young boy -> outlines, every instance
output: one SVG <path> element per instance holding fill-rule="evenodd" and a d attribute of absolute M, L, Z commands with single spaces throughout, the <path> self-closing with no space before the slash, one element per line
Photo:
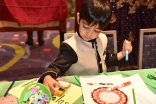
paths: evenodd
<path fill-rule="evenodd" d="M 63 42 L 60 47 L 60 52 L 58 56 L 54 61 L 54 62 L 50 64 L 45 73 L 43 73 L 39 80 L 39 82 L 43 83 L 44 85 L 48 87 L 52 94 L 56 94 L 55 93 L 54 87 L 57 86 L 62 87 L 54 80 L 58 77 L 64 75 L 64 74 L 68 69 L 70 74 L 71 75 L 94 74 L 96 73 L 107 72 L 107 66 L 116 66 L 118 65 L 118 61 L 124 57 L 125 55 L 125 51 L 128 50 L 129 54 L 132 50 L 132 48 L 131 43 L 125 40 L 123 43 L 123 47 L 121 52 L 118 53 L 113 55 L 106 52 L 107 40 L 107 38 L 105 34 L 101 33 L 101 31 L 105 29 L 105 27 L 109 24 L 112 12 L 110 6 L 110 5 L 107 0 L 84 0 L 84 2 L 82 5 L 80 13 L 77 13 L 77 21 L 79 25 L 79 29 L 75 34 L 75 35 L 68 39 Z"/>

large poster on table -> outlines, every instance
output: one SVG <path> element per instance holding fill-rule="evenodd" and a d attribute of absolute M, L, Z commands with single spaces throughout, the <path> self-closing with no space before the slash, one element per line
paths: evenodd
<path fill-rule="evenodd" d="M 99 76 L 95 76 L 91 77 L 81 76 L 80 79 L 81 84 L 83 93 L 84 101 L 85 104 L 156 104 L 156 99 L 155 101 L 156 95 L 153 94 L 144 83 L 140 76 L 137 74 L 130 77 L 124 78 L 121 77 L 121 75 L 109 76 L 105 76 L 103 75 Z M 147 95 L 149 96 L 146 96 Z"/>

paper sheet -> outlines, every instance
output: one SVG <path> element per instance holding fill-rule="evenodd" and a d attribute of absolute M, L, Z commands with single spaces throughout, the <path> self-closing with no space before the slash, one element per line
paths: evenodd
<path fill-rule="evenodd" d="M 82 96 L 82 92 L 81 87 L 77 86 L 73 84 L 71 84 L 71 86 L 67 91 L 66 93 L 59 97 L 55 96 L 53 96 L 53 100 L 49 103 L 52 104 L 74 104 L 75 101 L 81 96 Z"/>
<path fill-rule="evenodd" d="M 69 104 L 73 104 L 73 102 L 75 102 L 78 98 L 82 96 L 82 94 L 81 87 L 77 86 L 73 84 L 71 84 L 71 86 L 66 92 L 63 96 L 57 97 L 59 96 L 53 96 L 53 101 L 50 102 L 50 104 L 56 104 L 60 103 L 60 104 L 62 103 L 63 104 L 63 102 L 68 102 Z M 31 83 L 33 83 L 37 81 L 37 79 L 32 79 L 30 80 L 29 80 L 13 88 L 9 91 L 9 95 L 10 94 L 18 98 L 20 98 L 20 96 L 22 92 L 27 85 Z M 62 82 L 62 86 L 64 84 L 64 85 L 67 84 Z"/>
<path fill-rule="evenodd" d="M 132 84 L 124 89 L 121 89 L 122 91 L 127 92 L 129 91 L 126 89 L 130 88 L 134 88 L 136 100 L 136 104 L 156 104 L 156 100 L 154 99 L 156 99 L 156 95 L 152 92 L 148 88 L 139 75 L 140 74 L 136 74 L 134 75 L 129 77 L 123 78 L 123 81 L 131 81 L 132 83 Z"/>
<path fill-rule="evenodd" d="M 8 93 L 18 98 L 19 99 L 22 92 L 25 87 L 29 84 L 36 82 L 38 79 L 36 78 L 34 79 L 32 79 L 25 82 L 11 89 L 10 89 Z"/>
<path fill-rule="evenodd" d="M 113 101 L 120 101 L 121 104 L 124 104 L 121 102 L 126 102 L 126 104 L 156 104 L 156 99 L 155 101 L 156 95 L 152 92 L 150 91 L 139 75 L 140 74 L 136 74 L 134 75 L 129 77 L 123 78 L 116 76 L 106 76 L 88 77 L 80 77 L 80 80 L 83 92 L 84 100 L 85 104 L 97 104 L 97 102 L 103 101 L 107 102 L 112 103 Z M 108 86 L 110 88 L 115 88 L 113 87 L 117 85 L 119 87 L 116 91 L 118 92 L 116 93 L 112 92 L 115 90 L 108 92 L 108 91 L 104 90 L 101 90 L 101 86 L 104 89 L 103 87 L 107 87 L 107 90 L 108 90 Z M 127 85 L 124 84 L 128 82 L 130 83 Z M 104 84 L 102 85 L 99 84 L 103 82 Z M 133 88 L 134 90 L 134 97 L 133 94 Z M 119 102 L 117 103 L 113 103 L 114 104 L 118 104 Z M 105 84 L 108 83 L 110 84 L 110 85 Z M 111 85 L 111 82 L 112 83 L 112 87 Z M 110 102 L 111 100 L 112 102 Z"/>
<path fill-rule="evenodd" d="M 80 76 L 80 80 L 83 93 L 84 101 L 85 104 L 97 104 L 93 99 L 94 94 L 93 93 L 100 88 L 110 87 L 119 85 L 122 81 L 122 79 L 123 79 L 121 75 L 117 75 L 109 76 L 99 75 L 101 76 L 93 76 L 95 77 L 89 76 Z M 110 92 L 109 95 L 107 95 L 104 93 L 102 93 L 98 96 L 101 96 L 101 99 L 102 97 L 103 99 L 106 95 L 108 98 L 111 97 Z M 105 96 L 103 97 L 103 94 Z M 98 94 L 98 91 L 97 92 Z"/>

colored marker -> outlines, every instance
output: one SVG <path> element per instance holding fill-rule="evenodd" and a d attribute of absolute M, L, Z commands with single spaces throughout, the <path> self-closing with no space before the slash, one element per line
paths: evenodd
<path fill-rule="evenodd" d="M 16 77 L 12 82 L 11 84 L 4 95 L 4 97 L 7 96 L 7 95 L 9 91 L 12 87 L 14 84 L 16 80 Z"/>
<path fill-rule="evenodd" d="M 126 50 L 126 53 L 125 60 L 128 61 L 128 50 Z"/>
<path fill-rule="evenodd" d="M 132 91 L 134 104 L 136 104 L 136 101 L 134 88 L 133 87 Z"/>
<path fill-rule="evenodd" d="M 27 83 L 26 83 L 20 87 L 24 87 L 27 86 L 29 84 L 34 82 L 38 80 L 36 79 L 35 79 L 31 81 Z"/>
<path fill-rule="evenodd" d="M 74 77 L 77 82 L 77 83 L 74 83 L 75 85 L 77 85 L 77 86 L 81 86 L 78 76 L 74 76 Z M 78 83 L 78 84 L 77 84 Z"/>
<path fill-rule="evenodd" d="M 128 81 L 126 82 L 125 82 L 118 86 L 114 86 L 113 88 L 110 87 L 106 90 L 109 92 L 120 88 L 125 87 L 131 84 L 131 83 L 132 82 Z"/>
<path fill-rule="evenodd" d="M 125 54 L 126 52 L 125 61 L 128 61 L 128 50 L 126 50 Z M 127 43 L 128 43 L 127 39 L 126 42 Z"/>

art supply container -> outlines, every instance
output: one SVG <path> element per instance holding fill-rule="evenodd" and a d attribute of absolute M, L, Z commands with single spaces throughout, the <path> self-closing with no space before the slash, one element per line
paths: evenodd
<path fill-rule="evenodd" d="M 22 92 L 20 96 L 19 103 L 22 104 L 49 104 L 49 103 L 52 98 L 52 96 L 50 92 L 47 87 L 40 83 L 33 83 L 28 85 L 27 85 Z"/>

